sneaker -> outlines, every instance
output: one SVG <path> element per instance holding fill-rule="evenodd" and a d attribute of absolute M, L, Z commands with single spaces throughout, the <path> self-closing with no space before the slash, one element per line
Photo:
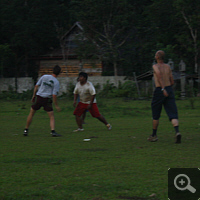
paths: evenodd
<path fill-rule="evenodd" d="M 111 124 L 108 124 L 106 125 L 108 129 L 109 130 L 113 129 L 112 128 Z"/>
<path fill-rule="evenodd" d="M 24 129 L 23 135 L 26 136 L 28 136 L 28 129 Z"/>
<path fill-rule="evenodd" d="M 178 144 L 182 143 L 181 142 L 181 134 L 179 133 L 177 133 L 175 137 L 176 139 L 175 143 Z"/>
<path fill-rule="evenodd" d="M 51 131 L 52 137 L 60 137 L 61 135 L 55 132 L 52 133 Z"/>
<path fill-rule="evenodd" d="M 84 131 L 84 129 L 83 129 L 77 128 L 79 129 L 73 130 L 73 132 L 77 132 Z"/>
<path fill-rule="evenodd" d="M 146 139 L 151 142 L 155 142 L 159 139 L 158 138 L 155 134 L 155 136 L 150 135 L 149 138 Z"/>

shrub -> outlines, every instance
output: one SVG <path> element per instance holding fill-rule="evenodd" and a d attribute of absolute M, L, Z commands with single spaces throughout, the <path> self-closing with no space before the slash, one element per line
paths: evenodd
<path fill-rule="evenodd" d="M 193 109 L 195 108 L 194 102 L 195 104 L 195 97 L 194 99 L 195 94 L 195 90 L 194 89 L 191 85 L 187 85 L 186 88 L 186 93 L 189 99 L 189 102 L 192 110 Z"/>
<path fill-rule="evenodd" d="M 110 83 L 109 79 L 106 83 L 106 84 L 103 85 L 103 89 L 99 92 L 99 96 L 102 97 L 113 97 L 113 93 L 115 88 L 116 88 L 113 83 Z"/>
<path fill-rule="evenodd" d="M 8 91 L 4 91 L 1 93 L 0 94 L 0 99 L 4 99 L 9 100 L 13 99 L 16 100 L 26 100 L 31 99 L 33 94 L 33 90 L 31 90 L 23 91 L 23 93 L 19 93 L 15 92 L 13 88 L 11 87 L 13 86 L 9 86 Z"/>
<path fill-rule="evenodd" d="M 138 98 L 137 90 L 136 85 L 133 81 L 127 81 L 122 84 L 120 81 L 118 87 L 114 86 L 114 84 L 107 81 L 107 83 L 103 85 L 103 89 L 99 92 L 99 96 L 102 97 L 108 97 L 106 98 L 113 97 L 119 97 L 134 98 L 134 99 Z"/>
<path fill-rule="evenodd" d="M 70 99 L 73 99 L 74 95 L 73 93 L 75 86 L 71 81 L 67 86 L 67 92 L 65 93 L 61 93 L 63 94 L 59 97 L 61 98 L 62 97 L 66 97 Z"/>
<path fill-rule="evenodd" d="M 137 88 L 135 82 L 129 80 L 129 81 L 124 82 L 121 87 L 121 90 L 120 88 L 118 89 L 119 93 L 119 97 L 123 97 L 134 98 L 134 99 L 138 98 Z"/>

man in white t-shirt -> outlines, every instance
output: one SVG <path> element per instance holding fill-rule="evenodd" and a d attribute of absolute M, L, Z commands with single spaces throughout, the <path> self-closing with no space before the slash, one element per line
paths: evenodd
<path fill-rule="evenodd" d="M 87 80 L 88 76 L 87 73 L 83 72 L 80 72 L 79 75 L 79 81 L 76 85 L 73 94 L 74 92 L 74 101 L 73 106 L 76 107 L 73 114 L 76 116 L 76 120 L 78 127 L 78 129 L 73 131 L 75 132 L 84 130 L 82 126 L 82 121 L 81 117 L 86 110 L 90 110 L 89 111 L 93 117 L 98 119 L 99 120 L 107 126 L 108 130 L 111 130 L 112 127 L 106 120 L 99 112 L 97 105 L 97 102 L 95 96 L 96 96 L 96 92 L 94 87 L 92 83 L 88 81 Z M 77 106 L 76 106 L 78 95 L 80 99 L 80 100 Z"/>
<path fill-rule="evenodd" d="M 50 119 L 50 123 L 51 133 L 53 137 L 55 137 L 62 136 L 55 132 L 55 124 L 54 113 L 52 103 L 52 97 L 56 108 L 59 113 L 60 109 L 57 102 L 57 97 L 59 90 L 59 82 L 56 78 L 60 73 L 61 69 L 60 66 L 56 65 L 53 69 L 53 74 L 51 75 L 44 75 L 39 79 L 34 88 L 34 90 L 32 98 L 32 104 L 30 112 L 27 118 L 26 126 L 23 134 L 24 136 L 28 136 L 28 130 L 31 123 L 34 115 L 36 111 L 43 107 L 44 109 L 48 114 Z"/>

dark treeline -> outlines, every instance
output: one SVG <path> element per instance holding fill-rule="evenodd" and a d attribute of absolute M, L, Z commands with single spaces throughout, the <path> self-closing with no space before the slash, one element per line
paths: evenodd
<path fill-rule="evenodd" d="M 197 72 L 199 57 L 199 49 L 200 41 L 199 37 L 200 25 L 200 0 L 99 0 L 1 0 L 0 10 L 1 14 L 0 49 L 0 73 L 1 77 L 9 77 L 32 76 L 33 78 L 37 76 L 37 64 L 30 58 L 34 56 L 42 55 L 49 51 L 60 47 L 60 40 L 64 33 L 69 30 L 76 21 L 80 22 L 84 29 L 85 36 L 91 41 L 84 43 L 84 48 L 79 49 L 79 54 L 84 54 L 86 50 L 91 48 L 91 43 L 93 44 L 92 53 L 101 58 L 107 69 L 105 75 L 132 75 L 133 71 L 138 75 L 151 69 L 155 52 L 160 49 L 164 50 L 167 56 L 166 61 L 170 58 L 175 62 L 175 69 L 178 69 L 178 65 L 181 59 L 187 64 L 187 73 L 193 73 Z"/>

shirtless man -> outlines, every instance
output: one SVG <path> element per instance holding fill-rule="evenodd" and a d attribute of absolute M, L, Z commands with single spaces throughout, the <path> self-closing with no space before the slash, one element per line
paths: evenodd
<path fill-rule="evenodd" d="M 169 118 L 175 130 L 176 136 L 175 135 L 176 140 L 175 143 L 181 143 L 181 135 L 179 132 L 178 112 L 173 91 L 172 86 L 174 82 L 171 70 L 169 65 L 164 63 L 164 58 L 165 54 L 164 51 L 160 50 L 156 52 L 155 57 L 157 64 L 153 65 L 154 78 L 156 87 L 154 93 L 151 105 L 152 109 L 153 125 L 153 131 L 152 135 L 147 139 L 152 142 L 156 142 L 158 140 L 157 133 L 157 129 L 159 124 L 159 120 L 163 104 Z"/>

